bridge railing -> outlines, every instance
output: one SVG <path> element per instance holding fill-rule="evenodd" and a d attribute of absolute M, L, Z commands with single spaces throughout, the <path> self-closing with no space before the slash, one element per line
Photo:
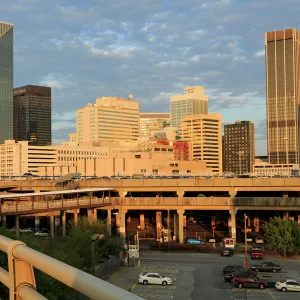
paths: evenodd
<path fill-rule="evenodd" d="M 46 274 L 70 287 L 91 299 L 120 300 L 141 300 L 142 298 L 119 288 L 111 284 L 75 268 L 50 257 L 28 247 L 23 242 L 12 240 L 0 235 L 0 250 L 7 253 L 9 272 L 0 267 L 0 280 L 5 286 L 9 288 L 10 300 L 45 300 L 46 298 L 37 292 L 33 267 L 38 269 Z"/>

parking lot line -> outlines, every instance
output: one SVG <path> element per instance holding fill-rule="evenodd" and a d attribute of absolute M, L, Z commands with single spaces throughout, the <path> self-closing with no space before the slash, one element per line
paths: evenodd
<path fill-rule="evenodd" d="M 272 298 L 272 299 L 276 300 L 275 296 L 273 295 L 269 289 L 267 289 L 267 290 L 269 294 Z"/>
<path fill-rule="evenodd" d="M 139 285 L 135 287 L 141 289 L 141 288 L 148 289 L 158 289 L 165 290 L 163 289 L 168 290 L 175 290 L 176 288 L 176 286 L 172 285 L 167 286 L 159 285 Z"/>
<path fill-rule="evenodd" d="M 170 269 L 154 268 L 150 268 L 144 267 L 146 268 L 142 271 L 146 272 L 150 272 L 171 273 L 175 274 L 179 272 L 178 271 L 177 269 Z"/>
<path fill-rule="evenodd" d="M 147 294 L 136 294 L 136 295 L 141 297 L 145 299 L 153 298 L 158 299 L 173 299 L 173 296 L 163 295 Z"/>
<path fill-rule="evenodd" d="M 132 287 L 130 291 L 131 291 L 132 293 L 135 288 L 138 282 L 138 278 L 137 280 Z M 145 267 L 144 267 L 141 273 L 144 271 Z"/>

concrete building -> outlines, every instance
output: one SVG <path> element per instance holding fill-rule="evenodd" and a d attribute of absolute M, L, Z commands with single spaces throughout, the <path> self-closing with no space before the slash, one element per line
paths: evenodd
<path fill-rule="evenodd" d="M 192 86 L 184 88 L 184 94 L 171 96 L 170 99 L 171 124 L 172 127 L 176 127 L 179 131 L 180 123 L 184 116 L 200 114 L 208 114 L 208 96 L 204 92 L 204 87 L 198 86 Z"/>
<path fill-rule="evenodd" d="M 52 127 L 51 123 L 52 117 L 51 88 L 49 87 L 30 85 L 19 87 L 14 89 L 13 94 L 13 114 L 14 118 L 13 125 L 13 138 L 17 141 L 28 141 L 30 145 L 35 145 L 44 146 L 52 144 Z"/>
<path fill-rule="evenodd" d="M 154 113 L 140 113 L 140 136 L 143 137 L 150 137 L 148 138 L 154 137 L 155 134 L 159 132 L 163 132 L 165 128 L 170 126 L 170 113 L 158 113 L 152 112 Z"/>
<path fill-rule="evenodd" d="M 265 33 L 266 72 L 266 85 L 267 107 L 267 122 L 268 150 L 269 162 L 273 164 L 299 164 L 299 117 L 300 89 L 300 32 L 295 29 L 287 29 Z"/>
<path fill-rule="evenodd" d="M 237 121 L 233 124 L 224 125 L 224 153 L 223 168 L 224 172 L 238 174 L 253 173 L 253 166 L 255 162 L 255 152 L 254 129 L 254 124 L 249 121 Z"/>
<path fill-rule="evenodd" d="M 255 176 L 270 177 L 284 177 L 299 176 L 299 165 L 295 164 L 291 164 L 287 165 L 288 164 L 271 164 L 267 162 L 259 162 L 261 163 L 256 163 L 253 167 L 253 175 Z"/>
<path fill-rule="evenodd" d="M 8 23 L 0 22 L 0 144 L 9 139 L 13 139 L 13 25 Z"/>
<path fill-rule="evenodd" d="M 103 97 L 96 99 L 96 104 L 90 104 L 76 111 L 76 130 L 77 142 L 81 143 L 84 142 L 93 142 L 101 140 L 117 141 L 126 140 L 137 140 L 139 136 L 139 103 L 135 101 L 114 97 Z"/>
<path fill-rule="evenodd" d="M 180 136 L 182 141 L 186 141 L 190 142 L 191 146 L 191 159 L 194 160 L 205 161 L 207 167 L 212 169 L 213 174 L 218 175 L 222 174 L 222 135 L 221 114 L 213 113 L 203 114 L 188 116 L 183 117 L 181 123 Z"/>

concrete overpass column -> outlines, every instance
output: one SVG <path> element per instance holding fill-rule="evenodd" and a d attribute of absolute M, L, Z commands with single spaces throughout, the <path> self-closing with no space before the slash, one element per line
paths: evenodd
<path fill-rule="evenodd" d="M 35 216 L 35 231 L 38 231 L 40 228 L 40 217 L 39 216 Z"/>
<path fill-rule="evenodd" d="M 78 213 L 76 209 L 74 212 L 74 224 L 77 225 L 78 221 Z"/>
<path fill-rule="evenodd" d="M 50 234 L 51 238 L 54 238 L 54 215 L 50 215 Z"/>
<path fill-rule="evenodd" d="M 19 228 L 20 230 L 19 221 L 19 216 L 16 216 L 15 226 L 16 230 L 16 236 L 19 237 L 20 233 Z"/>
<path fill-rule="evenodd" d="M 89 209 L 87 210 L 88 214 L 88 218 L 90 222 L 97 220 L 97 211 L 96 211 L 93 209 Z"/>
<path fill-rule="evenodd" d="M 60 216 L 55 216 L 55 228 L 59 227 L 61 225 L 60 220 Z"/>
<path fill-rule="evenodd" d="M 140 213 L 140 229 L 144 230 L 145 228 L 145 224 L 144 213 Z"/>
<path fill-rule="evenodd" d="M 184 195 L 185 191 L 183 190 L 178 190 L 177 192 L 177 196 L 180 198 L 184 197 Z"/>
<path fill-rule="evenodd" d="M 236 197 L 237 191 L 234 189 L 230 189 L 232 190 L 228 190 L 230 191 L 228 192 L 231 198 L 232 198 Z"/>
<path fill-rule="evenodd" d="M 230 234 L 231 232 L 231 237 L 236 239 L 236 217 L 237 209 L 235 208 L 231 208 L 229 211 L 231 223 L 231 227 Z"/>
<path fill-rule="evenodd" d="M 184 228 L 183 219 L 185 211 L 186 210 L 180 209 L 177 210 L 178 216 L 178 223 L 179 239 L 179 243 L 182 244 L 184 243 Z"/>
<path fill-rule="evenodd" d="M 255 213 L 254 220 L 254 230 L 255 232 L 259 232 L 260 227 L 259 224 L 260 226 L 259 222 L 260 224 L 259 218 L 259 214 L 257 213 Z"/>
<path fill-rule="evenodd" d="M 287 212 L 283 212 L 283 220 L 288 220 L 289 218 L 289 213 Z"/>
<path fill-rule="evenodd" d="M 120 209 L 118 214 L 119 216 L 120 223 L 119 230 L 119 231 L 123 244 L 125 244 L 126 240 L 126 216 L 127 210 L 125 209 Z"/>
<path fill-rule="evenodd" d="M 156 214 L 156 226 L 157 238 L 158 240 L 161 236 L 162 226 L 162 213 L 161 211 L 157 211 Z"/>
<path fill-rule="evenodd" d="M 110 235 L 111 231 L 111 209 L 107 209 L 107 217 L 106 222 L 107 226 L 107 230 Z"/>
<path fill-rule="evenodd" d="M 63 237 L 66 236 L 66 212 L 62 212 L 62 235 Z"/>

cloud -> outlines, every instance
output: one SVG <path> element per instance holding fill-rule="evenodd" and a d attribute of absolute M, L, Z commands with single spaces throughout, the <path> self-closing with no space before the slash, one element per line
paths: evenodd
<path fill-rule="evenodd" d="M 213 0 L 206 1 L 190 0 L 186 6 L 186 0 L 179 0 L 162 4 L 161 0 L 143 0 L 137 5 L 136 0 L 90 1 L 0 0 L 0 20 L 14 24 L 14 67 L 15 87 L 27 84 L 40 84 L 52 87 L 53 118 L 53 141 L 67 139 L 68 130 L 73 133 L 75 126 L 74 112 L 88 103 L 94 103 L 97 97 L 112 95 L 126 98 L 131 93 L 140 103 L 141 111 L 169 111 L 169 96 L 183 93 L 183 87 L 193 85 L 202 85 L 209 97 L 209 110 L 222 113 L 223 120 L 230 122 L 241 116 L 256 122 L 265 119 L 265 61 L 258 58 L 264 56 L 264 33 L 275 29 L 300 27 L 299 19 L 300 9 L 297 0 L 276 1 L 268 0 L 257 1 Z M 258 140 L 264 137 L 257 132 Z"/>

